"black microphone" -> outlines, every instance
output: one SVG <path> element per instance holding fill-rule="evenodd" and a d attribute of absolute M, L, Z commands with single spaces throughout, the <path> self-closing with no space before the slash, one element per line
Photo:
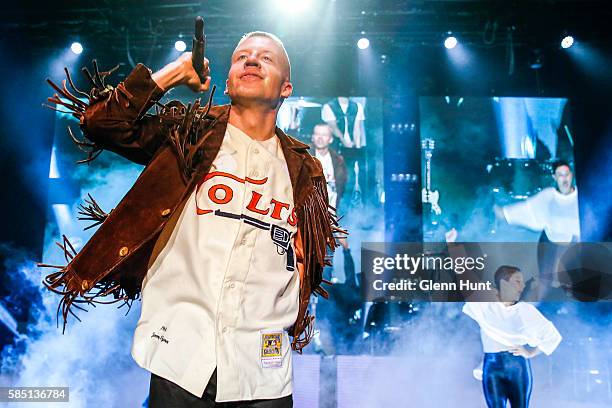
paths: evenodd
<path fill-rule="evenodd" d="M 206 75 L 204 75 L 204 55 L 206 39 L 204 33 L 204 22 L 202 16 L 197 16 L 195 20 L 195 33 L 193 38 L 192 47 L 192 64 L 195 70 L 199 77 L 202 84 L 204 84 L 206 80 Z"/>

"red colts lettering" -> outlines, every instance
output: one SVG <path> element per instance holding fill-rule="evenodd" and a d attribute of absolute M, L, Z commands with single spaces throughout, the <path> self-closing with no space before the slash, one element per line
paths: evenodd
<path fill-rule="evenodd" d="M 213 186 L 209 189 L 208 194 L 210 200 L 217 204 L 225 204 L 231 201 L 233 197 L 233 190 L 229 186 L 222 184 L 218 184 Z M 216 194 L 218 190 L 222 190 L 224 193 L 224 198 L 217 198 Z"/>
<path fill-rule="evenodd" d="M 262 196 L 261 194 L 254 191 L 252 193 L 251 199 L 248 205 L 247 206 L 247 210 L 249 210 L 256 213 L 264 215 L 267 215 L 270 209 L 271 208 L 262 209 L 258 209 L 257 206 Z"/>
<path fill-rule="evenodd" d="M 268 216 L 273 219 L 280 220 L 285 217 L 288 224 L 292 226 L 297 226 L 297 217 L 294 208 L 290 208 L 290 204 L 272 198 L 269 202 L 264 202 L 261 194 L 255 191 L 251 191 L 246 210 L 249 212 Z M 210 201 L 221 207 L 230 203 L 234 197 L 234 191 L 231 186 L 220 182 L 212 185 L 208 187 L 207 195 Z M 211 172 L 198 184 L 196 192 L 196 198 L 200 189 L 205 182 L 213 178 L 218 177 L 228 178 L 243 184 L 247 182 L 251 184 L 262 185 L 266 183 L 269 179 L 253 179 L 248 177 L 243 179 L 229 173 L 219 172 Z M 200 208 L 196 199 L 196 210 L 198 215 L 204 215 L 213 212 L 213 210 Z"/>

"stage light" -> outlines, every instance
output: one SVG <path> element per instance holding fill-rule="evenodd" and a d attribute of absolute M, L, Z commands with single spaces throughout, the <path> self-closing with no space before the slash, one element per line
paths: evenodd
<path fill-rule="evenodd" d="M 70 48 L 73 53 L 77 55 L 81 54 L 83 51 L 83 46 L 78 42 L 73 42 Z"/>
<path fill-rule="evenodd" d="M 57 179 L 61 177 L 57 161 L 56 147 L 55 144 L 52 148 L 50 163 L 49 176 L 49 178 L 53 179 Z"/>
<path fill-rule="evenodd" d="M 369 47 L 370 43 L 368 39 L 364 37 L 363 37 L 359 39 L 357 43 L 358 48 L 364 50 L 362 49 L 366 49 Z"/>
<path fill-rule="evenodd" d="M 571 47 L 574 43 L 574 38 L 571 36 L 566 36 L 562 39 L 561 43 L 561 47 L 565 49 L 567 49 Z"/>
<path fill-rule="evenodd" d="M 186 43 L 182 40 L 177 40 L 174 46 L 176 50 L 180 52 L 184 52 L 186 49 Z"/>
<path fill-rule="evenodd" d="M 444 44 L 444 45 L 447 49 L 451 49 L 455 48 L 458 43 L 457 38 L 453 36 L 449 36 L 445 39 Z"/>
<path fill-rule="evenodd" d="M 303 12 L 309 7 L 312 0 L 277 0 L 278 5 L 282 7 L 287 11 L 291 13 L 296 13 Z"/>

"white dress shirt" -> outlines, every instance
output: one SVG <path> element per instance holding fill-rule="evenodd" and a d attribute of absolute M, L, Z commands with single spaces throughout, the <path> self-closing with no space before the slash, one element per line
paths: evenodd
<path fill-rule="evenodd" d="M 209 173 L 188 199 L 166 245 L 151 265 L 142 285 L 142 312 L 134 335 L 132 356 L 140 366 L 176 384 L 196 396 L 201 396 L 213 372 L 217 367 L 217 402 L 277 398 L 292 394 L 292 360 L 287 330 L 295 321 L 298 313 L 299 273 L 293 260 L 287 256 L 293 249 L 293 237 L 297 230 L 291 181 L 281 146 L 276 136 L 263 142 L 255 141 L 229 123 L 222 145 Z M 289 248 L 274 244 L 272 236 L 288 242 Z"/>
<path fill-rule="evenodd" d="M 315 156 L 321 163 L 325 177 L 327 185 L 328 199 L 329 203 L 332 207 L 337 208 L 337 193 L 333 163 L 331 154 L 328 149 L 327 153 L 322 155 L 319 151 L 315 151 Z"/>

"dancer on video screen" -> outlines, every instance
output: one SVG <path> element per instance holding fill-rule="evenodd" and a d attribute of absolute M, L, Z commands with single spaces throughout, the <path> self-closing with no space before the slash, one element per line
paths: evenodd
<path fill-rule="evenodd" d="M 543 231 L 548 241 L 553 242 L 566 242 L 579 241 L 580 237 L 577 190 L 574 184 L 574 175 L 568 162 L 561 160 L 554 163 L 552 167 L 552 176 L 555 182 L 555 187 L 549 187 L 523 201 L 502 207 L 495 207 L 496 216 L 512 225 L 520 226 L 537 231 Z"/>
<path fill-rule="evenodd" d="M 560 286 L 558 267 L 557 263 L 560 255 L 564 250 L 562 246 L 556 244 L 580 241 L 580 225 L 578 209 L 578 198 L 577 189 L 574 184 L 574 175 L 568 162 L 560 160 L 552 164 L 552 175 L 555 182 L 555 187 L 549 187 L 523 201 L 502 207 L 495 206 L 494 210 L 497 218 L 512 224 L 536 231 L 542 231 L 538 250 L 539 280 L 542 284 L 539 289 L 541 300 L 549 293 L 549 285 L 555 288 Z"/>

